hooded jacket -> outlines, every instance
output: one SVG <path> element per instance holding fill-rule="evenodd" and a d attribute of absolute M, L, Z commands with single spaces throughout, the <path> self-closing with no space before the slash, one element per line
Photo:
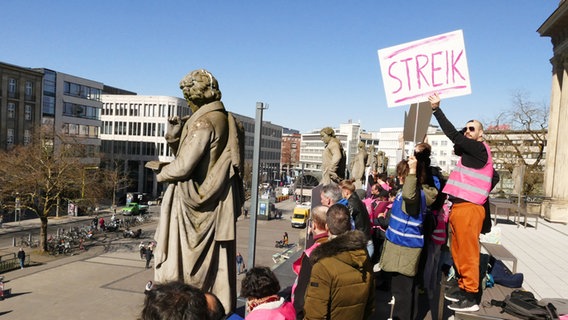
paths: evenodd
<path fill-rule="evenodd" d="M 310 257 L 313 266 L 304 304 L 305 319 L 368 319 L 374 311 L 374 282 L 372 266 L 366 251 L 367 239 L 366 235 L 357 229 L 340 235 L 329 241 L 318 246 L 312 253 Z"/>

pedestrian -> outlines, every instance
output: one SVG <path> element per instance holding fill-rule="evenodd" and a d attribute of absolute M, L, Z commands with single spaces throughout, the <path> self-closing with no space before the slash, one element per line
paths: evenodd
<path fill-rule="evenodd" d="M 249 320 L 262 319 L 271 319 L 292 320 L 296 319 L 296 314 L 293 306 L 291 302 L 286 301 L 283 297 L 279 297 L 280 285 L 278 280 L 272 271 L 267 267 L 255 267 L 248 271 L 241 283 L 241 296 L 246 298 L 246 314 L 245 319 Z"/>
<path fill-rule="evenodd" d="M 24 267 L 25 259 L 26 255 L 25 252 L 21 246 L 17 254 L 17 258 L 19 259 L 20 264 L 20 268 L 23 269 Z"/>
<path fill-rule="evenodd" d="M 237 269 L 237 273 L 240 274 L 242 273 L 242 269 L 244 262 L 244 260 L 239 251 L 236 256 Z"/>
<path fill-rule="evenodd" d="M 283 245 L 287 247 L 289 242 L 289 238 L 287 232 L 284 232 L 283 237 Z"/>
<path fill-rule="evenodd" d="M 149 245 L 145 252 L 146 262 L 145 268 L 147 269 L 150 268 L 150 262 L 153 257 L 153 250 L 152 246 Z"/>
<path fill-rule="evenodd" d="M 433 113 L 445 135 L 454 143 L 456 153 L 460 158 L 456 166 L 451 172 L 443 192 L 447 193 L 452 204 L 449 220 L 449 227 L 452 235 L 450 246 L 452 256 L 456 270 L 459 275 L 458 286 L 446 291 L 445 298 L 453 303 L 448 307 L 455 311 L 478 311 L 481 298 L 480 283 L 480 248 L 479 239 L 486 213 L 484 207 L 492 187 L 492 181 L 495 175 L 490 147 L 484 140 L 484 133 L 482 124 L 476 120 L 471 120 L 467 122 L 463 132 L 458 131 L 446 117 L 440 107 L 440 98 L 437 93 L 428 97 Z"/>
<path fill-rule="evenodd" d="M 3 218 L 4 218 L 3 214 L 0 214 L 0 228 L 4 227 L 3 226 Z"/>
<path fill-rule="evenodd" d="M 403 184 L 402 191 L 398 193 L 392 205 L 391 214 L 386 232 L 386 239 L 379 263 L 381 270 L 387 273 L 387 277 L 391 279 L 390 286 L 395 303 L 393 310 L 393 319 L 414 319 L 418 311 L 418 287 L 417 274 L 423 274 L 419 268 L 420 258 L 424 244 L 423 223 L 423 218 L 426 213 L 426 207 L 431 205 L 436 199 L 438 192 L 436 188 L 428 185 L 426 172 L 429 164 L 422 160 L 430 155 L 430 146 L 426 143 L 420 143 L 415 147 L 414 155 L 410 156 L 408 162 L 408 175 L 400 177 Z"/>
<path fill-rule="evenodd" d="M 334 204 L 327 210 L 326 226 L 330 240 L 321 244 L 311 252 L 310 261 L 313 265 L 310 278 L 305 297 L 304 307 L 305 319 L 367 319 L 372 315 L 375 308 L 375 290 L 372 266 L 366 250 L 367 244 L 367 236 L 361 230 L 351 230 L 350 214 L 346 206 L 339 204 Z"/>
<path fill-rule="evenodd" d="M 347 207 L 349 210 L 353 226 L 352 227 L 363 232 L 367 239 L 367 251 L 370 257 L 373 257 L 374 251 L 374 246 L 371 237 L 371 225 L 368 213 L 364 203 L 361 200 L 355 191 L 354 180 L 350 179 L 351 180 L 342 180 L 339 184 L 343 198 L 347 200 Z"/>
<path fill-rule="evenodd" d="M 140 259 L 143 260 L 146 253 L 146 248 L 142 240 L 139 245 L 139 247 Z"/>
<path fill-rule="evenodd" d="M 293 263 L 292 267 L 297 276 L 296 280 L 292 287 L 292 300 L 296 313 L 297 319 L 304 319 L 304 304 L 305 294 L 310 278 L 312 269 L 312 265 L 309 258 L 313 250 L 323 243 L 328 241 L 328 233 L 326 229 L 326 218 L 328 207 L 321 205 L 315 207 L 312 211 L 311 217 L 312 221 L 312 238 L 306 240 L 306 249 L 298 260 Z"/>
<path fill-rule="evenodd" d="M 105 222 L 104 217 L 100 217 L 99 222 L 99 229 L 103 231 L 105 230 Z"/>

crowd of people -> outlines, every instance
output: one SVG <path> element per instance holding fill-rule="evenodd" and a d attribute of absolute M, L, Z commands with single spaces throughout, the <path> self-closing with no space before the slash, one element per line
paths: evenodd
<path fill-rule="evenodd" d="M 376 288 L 387 288 L 392 295 L 390 319 L 415 319 L 418 311 L 418 294 L 423 293 L 432 298 L 443 263 L 454 268 L 456 277 L 446 285 L 445 294 L 450 310 L 467 312 L 479 310 L 481 291 L 479 268 L 479 234 L 488 231 L 489 210 L 486 204 L 489 193 L 498 181 L 498 176 L 493 168 L 490 149 L 483 138 L 483 125 L 477 120 L 470 120 L 462 130 L 457 130 L 445 117 L 441 110 L 438 94 L 429 97 L 433 113 L 443 131 L 453 143 L 460 160 L 448 177 L 442 176 L 441 170 L 431 164 L 432 147 L 426 142 L 416 144 L 412 153 L 397 164 L 395 175 L 390 177 L 383 173 L 372 172 L 363 191 L 354 180 L 333 178 L 321 187 L 320 205 L 313 207 L 308 239 L 301 257 L 292 264 L 297 277 L 289 295 L 284 294 L 274 273 L 268 267 L 254 267 L 247 271 L 241 285 L 241 297 L 246 298 L 245 319 L 370 319 L 377 307 L 375 299 Z M 203 292 L 190 285 L 176 282 L 153 285 L 147 293 L 142 319 L 240 319 L 235 313 L 227 315 L 212 293 Z M 242 257 L 237 262 L 238 273 L 242 272 L 244 264 Z M 171 295 L 184 306 L 171 306 Z M 188 312 L 186 317 L 178 316 L 181 311 Z M 447 257 L 441 257 L 442 252 L 447 252 Z M 173 316 L 172 309 L 179 313 Z"/>

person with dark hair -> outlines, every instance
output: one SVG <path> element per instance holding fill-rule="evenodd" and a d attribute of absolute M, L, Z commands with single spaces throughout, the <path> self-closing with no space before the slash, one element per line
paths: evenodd
<path fill-rule="evenodd" d="M 304 305 L 305 319 L 368 319 L 374 311 L 374 279 L 370 260 L 366 251 L 367 237 L 364 233 L 358 230 L 351 230 L 351 226 L 349 210 L 341 204 L 334 204 L 327 210 L 326 227 L 330 241 L 321 244 L 313 251 L 310 257 L 310 261 L 313 265 Z"/>
<path fill-rule="evenodd" d="M 146 293 L 143 308 L 140 319 L 143 320 L 200 320 L 209 319 L 207 301 L 204 293 L 197 288 L 179 281 L 169 282 L 156 285 Z"/>
<path fill-rule="evenodd" d="M 235 313 L 231 313 L 227 314 L 221 302 L 217 296 L 211 293 L 205 293 L 206 298 L 208 306 L 208 316 L 209 316 L 208 320 L 242 320 L 243 318 L 239 315 Z"/>
<path fill-rule="evenodd" d="M 400 164 L 400 174 L 407 174 L 406 176 L 401 175 L 402 189 L 396 197 L 392 205 L 388 228 L 385 233 L 386 239 L 379 263 L 380 270 L 388 273 L 386 277 L 391 279 L 391 291 L 395 302 L 392 315 L 394 319 L 414 319 L 418 311 L 418 284 L 415 278 L 419 271 L 420 256 L 424 245 L 424 237 L 422 227 L 423 217 L 426 212 L 426 207 L 433 203 L 437 195 L 437 189 L 426 184 L 427 177 L 424 172 L 426 164 L 422 152 L 427 153 L 429 149 L 420 147 L 415 150 L 415 155 L 409 157 L 408 162 Z"/>
<path fill-rule="evenodd" d="M 297 319 L 293 304 L 278 296 L 280 289 L 280 284 L 274 273 L 267 267 L 254 267 L 247 272 L 241 283 L 241 296 L 247 298 L 246 307 L 246 314 L 245 319 L 249 320 L 262 319 L 260 320 L 268 319 L 291 320 Z"/>
<path fill-rule="evenodd" d="M 372 257 L 374 253 L 374 247 L 373 243 L 371 239 L 371 225 L 368 212 L 364 204 L 359 197 L 355 191 L 355 186 L 352 180 L 342 180 L 339 184 L 344 199 L 347 199 L 347 206 L 349 210 L 352 220 L 354 224 L 354 228 L 361 231 L 366 235 L 367 239 L 367 251 L 370 257 Z"/>
<path fill-rule="evenodd" d="M 216 295 L 215 295 L 211 293 L 205 293 L 205 295 L 208 307 L 208 312 L 209 320 L 222 320 L 225 318 L 226 314 L 225 310 L 221 302 Z"/>
<path fill-rule="evenodd" d="M 20 247 L 18 253 L 17 252 L 17 257 L 19 261 L 20 265 L 21 270 L 22 269 L 24 268 L 25 260 L 25 256 L 26 256 L 25 252 L 22 247 Z"/>
<path fill-rule="evenodd" d="M 457 287 L 445 293 L 445 298 L 453 303 L 448 307 L 455 311 L 478 311 L 482 293 L 480 289 L 480 248 L 479 239 L 486 213 L 484 206 L 491 192 L 494 175 L 493 162 L 490 148 L 484 139 L 483 125 L 478 120 L 471 120 L 467 122 L 463 133 L 459 132 L 446 117 L 440 108 L 440 98 L 437 93 L 428 97 L 433 113 L 444 133 L 461 152 L 460 158 L 456 166 L 451 172 L 443 192 L 447 193 L 452 204 L 449 220 L 449 225 L 452 236 L 450 247 L 455 268 L 460 276 Z"/>

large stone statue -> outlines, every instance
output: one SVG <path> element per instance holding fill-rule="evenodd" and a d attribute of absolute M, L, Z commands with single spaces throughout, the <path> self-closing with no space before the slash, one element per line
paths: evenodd
<path fill-rule="evenodd" d="M 388 159 L 386 159 L 385 154 L 383 151 L 378 151 L 378 153 L 376 155 L 377 170 L 375 170 L 379 173 L 385 173 L 386 171 L 387 163 Z"/>
<path fill-rule="evenodd" d="M 322 155 L 322 179 L 319 183 L 325 185 L 334 182 L 338 183 L 345 178 L 346 162 L 345 153 L 340 141 L 335 136 L 335 131 L 331 127 L 326 127 L 319 132 L 322 140 L 326 145 Z"/>
<path fill-rule="evenodd" d="M 157 181 L 169 183 L 162 202 L 160 218 L 155 237 L 157 244 L 155 251 L 155 282 L 163 282 L 180 280 L 217 295 L 226 310 L 234 310 L 236 303 L 236 236 L 235 232 L 236 220 L 241 211 L 244 198 L 240 173 L 243 150 L 239 140 L 243 135 L 242 127 L 224 107 L 217 80 L 207 71 L 202 69 L 191 72 L 180 83 L 180 87 L 193 113 L 190 117 L 181 118 L 175 117 L 169 118 L 169 127 L 165 138 L 175 154 L 175 160 L 168 164 L 147 163 L 147 166 L 157 171 Z"/>
<path fill-rule="evenodd" d="M 373 144 L 368 147 L 368 154 L 366 166 L 369 167 L 371 172 L 377 170 L 376 157 Z"/>
<path fill-rule="evenodd" d="M 367 161 L 367 153 L 364 142 L 358 142 L 358 153 L 356 154 L 351 162 L 350 170 L 351 178 L 355 180 L 354 183 L 356 188 L 361 189 L 364 181 L 365 175 L 365 169 Z"/>

